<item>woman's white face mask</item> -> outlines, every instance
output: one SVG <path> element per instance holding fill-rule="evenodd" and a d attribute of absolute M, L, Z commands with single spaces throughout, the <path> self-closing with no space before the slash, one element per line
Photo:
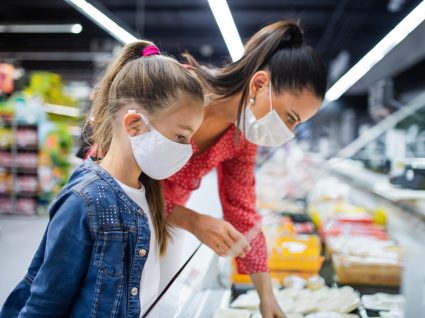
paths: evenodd
<path fill-rule="evenodd" d="M 273 108 L 272 103 L 272 87 L 270 82 L 269 86 L 270 112 L 260 119 L 256 119 L 251 110 L 253 100 L 248 104 L 242 114 L 243 117 L 240 122 L 239 127 L 243 133 L 246 139 L 255 144 L 261 146 L 274 147 L 282 145 L 294 138 L 295 136 Z"/>
<path fill-rule="evenodd" d="M 171 176 L 181 169 L 189 160 L 193 153 L 191 144 L 183 144 L 170 140 L 155 129 L 143 115 L 139 113 L 144 123 L 149 129 L 149 131 L 133 137 L 129 136 L 134 157 L 140 169 L 147 175 L 153 179 L 160 180 L 165 179 Z"/>

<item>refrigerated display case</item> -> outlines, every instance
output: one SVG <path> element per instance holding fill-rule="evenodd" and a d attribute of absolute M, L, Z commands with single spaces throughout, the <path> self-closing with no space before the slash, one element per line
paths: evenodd
<path fill-rule="evenodd" d="M 260 201 L 264 198 L 266 202 L 263 206 L 276 212 L 284 208 L 284 202 L 292 199 L 301 200 L 304 192 L 306 200 L 306 208 L 319 230 L 325 246 L 325 253 L 331 266 L 324 265 L 321 272 L 329 285 L 338 286 L 351 285 L 361 294 L 398 293 L 405 299 L 404 316 L 409 318 L 420 317 L 424 311 L 423 294 L 423 271 L 419 271 L 425 264 L 425 191 L 422 187 L 424 153 L 425 115 L 425 94 L 422 94 L 370 129 L 344 148 L 334 157 L 328 160 L 319 157 L 315 154 L 303 151 L 296 145 L 292 145 L 284 151 L 278 150 L 259 172 L 267 179 L 267 175 L 278 175 L 282 177 L 266 182 L 258 177 Z M 357 313 L 366 318 L 367 313 L 359 306 Z M 265 182 L 265 186 L 275 185 L 273 191 L 264 189 L 261 184 Z M 402 317 L 402 314 L 385 312 L 392 317 Z M 377 311 L 368 314 L 378 315 Z"/>
<path fill-rule="evenodd" d="M 268 155 L 256 172 L 257 176 L 258 212 L 263 215 L 263 227 L 267 239 L 282 243 L 282 236 L 278 237 L 286 223 L 268 222 L 269 214 L 277 215 L 286 221 L 290 215 L 291 231 L 297 235 L 294 224 L 296 220 L 314 223 L 325 246 L 324 255 L 328 258 L 320 272 L 329 287 L 323 287 L 317 276 L 308 280 L 306 276 L 304 289 L 299 295 L 342 294 L 358 295 L 360 300 L 351 304 L 356 309 L 351 313 L 363 317 L 377 317 L 380 311 L 385 315 L 395 317 L 419 318 L 425 310 L 423 301 L 425 289 L 423 271 L 425 263 L 425 191 L 415 186 L 391 183 L 391 179 L 397 175 L 406 174 L 405 181 L 409 182 L 408 171 L 423 156 L 425 124 L 425 95 L 421 95 L 398 111 L 377 124 L 339 152 L 337 157 L 327 160 L 307 151 L 294 142 Z M 238 290 L 236 281 L 230 289 L 229 283 L 232 277 L 230 260 L 219 259 L 207 246 L 200 246 L 187 260 L 185 264 L 171 280 L 145 317 L 214 317 L 215 313 L 249 317 L 259 317 L 255 294 L 251 289 L 245 298 L 253 302 L 248 310 L 231 312 L 232 303 L 239 294 L 248 289 Z M 279 281 L 275 279 L 276 295 L 294 294 L 293 288 L 298 282 L 287 273 Z M 326 303 L 303 312 L 286 312 L 295 317 L 305 317 L 333 304 Z M 385 168 L 370 164 L 378 141 Z M 287 299 L 279 298 L 283 308 L 292 308 Z M 387 306 L 382 310 L 375 304 L 379 301 Z M 399 310 L 404 307 L 404 317 Z M 305 309 L 307 304 L 298 305 Z"/>
<path fill-rule="evenodd" d="M 200 245 L 189 258 L 167 285 L 154 303 L 143 315 L 143 317 L 162 318 L 160 317 L 180 318 L 191 317 L 196 318 L 213 317 L 214 313 L 220 308 L 227 307 L 230 301 L 231 292 L 229 283 L 230 281 L 222 262 L 213 251 L 204 245 Z"/>
<path fill-rule="evenodd" d="M 206 246 L 201 244 L 193 235 L 185 231 L 177 229 L 172 229 L 172 238 L 167 248 L 167 253 L 161 260 L 161 269 L 160 294 L 150 305 L 142 311 L 142 316 L 151 318 L 160 318 L 165 317 L 169 318 L 186 317 L 212 318 L 216 310 L 221 307 L 227 307 L 230 301 L 231 293 L 230 265 L 232 260 L 228 258 L 220 258 L 210 249 Z M 218 192 L 217 173 L 213 171 L 205 176 L 199 189 L 192 194 L 186 205 L 191 209 L 208 213 L 215 217 L 222 217 L 222 211 Z"/>
<path fill-rule="evenodd" d="M 397 112 L 382 121 L 353 143 L 357 144 L 348 146 L 348 151 L 343 150 L 341 158 L 335 158 L 327 163 L 326 168 L 328 176 L 334 177 L 350 187 L 349 200 L 366 208 L 370 211 L 378 211 L 386 220 L 386 230 L 391 239 L 397 242 L 403 250 L 403 261 L 401 269 L 396 268 L 395 264 L 388 264 L 382 269 L 390 281 L 397 278 L 397 273 L 401 271 L 400 284 L 400 291 L 406 298 L 404 317 L 420 317 L 425 310 L 425 303 L 421 300 L 425 295 L 423 271 L 417 271 L 425 265 L 425 189 L 423 185 L 423 170 L 425 141 L 423 137 L 425 133 L 425 94 L 422 94 L 403 107 Z M 368 154 L 368 148 L 379 142 L 382 147 L 381 156 L 388 165 L 387 169 L 372 167 L 369 163 L 371 158 Z"/>

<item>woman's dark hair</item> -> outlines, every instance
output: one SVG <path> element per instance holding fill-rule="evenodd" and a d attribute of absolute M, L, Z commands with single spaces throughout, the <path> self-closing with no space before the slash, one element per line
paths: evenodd
<path fill-rule="evenodd" d="M 249 86 L 249 81 L 255 72 L 266 69 L 270 72 L 273 89 L 279 93 L 285 90 L 293 92 L 301 92 L 305 87 L 313 91 L 319 98 L 323 99 L 326 91 L 326 85 L 327 79 L 326 70 L 317 52 L 304 42 L 303 32 L 298 23 L 293 21 L 283 20 L 266 26 L 253 35 L 246 44 L 244 54 L 240 60 L 216 69 L 210 69 L 201 65 L 189 54 L 183 54 L 189 64 L 197 68 L 206 87 L 215 99 L 224 99 L 242 91 L 242 95 L 238 109 L 238 124 L 243 106 L 248 96 Z"/>

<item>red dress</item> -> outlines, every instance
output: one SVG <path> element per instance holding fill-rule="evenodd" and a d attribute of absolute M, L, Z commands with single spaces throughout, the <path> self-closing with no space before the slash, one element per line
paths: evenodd
<path fill-rule="evenodd" d="M 235 143 L 236 126 L 231 126 L 220 138 L 215 144 L 201 153 L 196 144 L 192 143 L 194 154 L 188 163 L 177 173 L 168 179 L 163 181 L 163 186 L 167 213 L 171 214 L 175 205 L 184 206 L 193 190 L 199 188 L 202 177 L 213 169 L 217 167 L 220 199 L 223 211 L 224 219 L 230 223 L 241 233 L 247 234 L 262 219 L 256 212 L 256 201 L 254 172 L 256 157 L 256 146 L 245 139 L 239 130 L 239 144 Z M 239 273 L 247 274 L 268 271 L 266 245 L 264 236 L 261 231 L 250 240 L 251 249 L 244 258 L 236 258 Z"/>

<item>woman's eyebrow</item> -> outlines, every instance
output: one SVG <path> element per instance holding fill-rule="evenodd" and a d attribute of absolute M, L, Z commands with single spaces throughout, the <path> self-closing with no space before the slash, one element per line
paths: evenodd
<path fill-rule="evenodd" d="M 299 114 L 292 109 L 290 109 L 295 116 L 298 122 L 301 122 L 301 118 L 300 118 Z"/>

